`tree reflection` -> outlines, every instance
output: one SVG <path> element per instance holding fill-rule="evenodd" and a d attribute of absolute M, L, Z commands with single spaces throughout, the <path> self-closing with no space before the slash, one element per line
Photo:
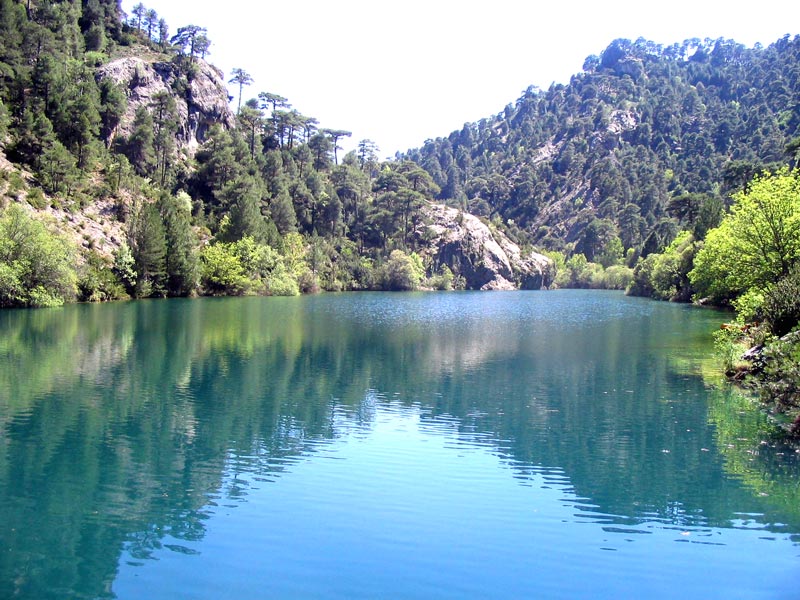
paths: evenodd
<path fill-rule="evenodd" d="M 704 379 L 676 367 L 675 357 L 709 348 L 700 332 L 710 331 L 715 316 L 617 296 L 580 295 L 573 313 L 556 313 L 552 299 L 525 293 L 507 295 L 380 295 L 149 301 L 103 306 L 76 306 L 40 311 L 0 312 L 0 535 L 6 552 L 0 553 L 0 597 L 61 598 L 67 592 L 94 598 L 109 595 L 122 551 L 135 560 L 149 560 L 168 538 L 189 541 L 203 539 L 210 508 L 218 501 L 246 500 L 247 488 L 236 472 L 273 481 L 299 460 L 355 427 L 368 427 L 383 403 L 418 407 L 421 420 L 447 420 L 466 443 L 490 444 L 511 463 L 522 480 L 534 473 L 563 472 L 577 493 L 622 523 L 656 521 L 726 526 L 732 522 L 731 505 L 746 505 L 798 530 L 800 523 L 795 495 L 775 503 L 796 479 L 797 465 L 772 455 L 763 467 L 750 456 L 728 450 L 729 440 L 740 435 L 722 400 L 712 394 L 711 415 L 706 411 Z M 777 474 L 766 488 L 754 473 L 763 468 Z M 171 544 L 177 552 L 192 552 L 183 544 Z M 617 313 L 620 302 L 627 302 L 623 320 Z M 746 481 L 748 488 L 732 482 L 732 474 Z"/>

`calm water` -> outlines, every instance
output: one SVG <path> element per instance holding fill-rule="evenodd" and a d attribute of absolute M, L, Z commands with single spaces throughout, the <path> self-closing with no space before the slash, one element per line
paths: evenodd
<path fill-rule="evenodd" d="M 559 292 L 323 295 L 318 297 L 173 300 L 0 313 L 0 598 L 240 599 L 251 598 L 663 598 L 788 599 L 800 596 L 800 470 L 797 453 L 770 438 L 748 400 L 722 387 L 710 361 L 710 333 L 728 315 L 601 292 Z"/>

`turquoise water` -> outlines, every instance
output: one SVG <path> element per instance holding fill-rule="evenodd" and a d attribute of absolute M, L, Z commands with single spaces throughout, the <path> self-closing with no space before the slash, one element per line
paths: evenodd
<path fill-rule="evenodd" d="M 729 315 L 604 292 L 558 292 L 322 295 L 317 297 L 168 300 L 0 313 L 0 598 L 210 598 L 797 598 L 800 581 L 800 471 L 797 452 L 774 439 L 749 400 L 723 386 L 711 360 L 711 333 Z"/>

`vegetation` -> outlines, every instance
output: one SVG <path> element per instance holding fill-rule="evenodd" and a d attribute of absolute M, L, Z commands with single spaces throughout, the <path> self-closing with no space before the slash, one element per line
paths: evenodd
<path fill-rule="evenodd" d="M 73 266 L 75 251 L 67 240 L 46 228 L 43 223 L 31 217 L 21 206 L 12 205 L 0 217 L 0 307 L 20 306 L 33 307 L 57 306 L 75 298 L 77 294 L 77 276 Z"/>
<path fill-rule="evenodd" d="M 777 413 L 788 415 L 789 429 L 793 434 L 800 434 L 800 381 L 797 371 L 800 354 L 800 302 L 800 183 L 796 174 L 784 169 L 773 175 L 756 177 L 746 190 L 734 195 L 734 203 L 718 227 L 711 230 L 695 254 L 696 244 L 688 245 L 682 254 L 692 257 L 677 270 L 686 275 L 696 291 L 696 297 L 707 297 L 718 303 L 730 303 L 736 310 L 738 322 L 730 324 L 718 334 L 717 344 L 727 371 L 738 378 L 747 377 L 759 390 L 765 403 Z M 668 261 L 669 252 L 656 256 L 655 261 Z"/>
<path fill-rule="evenodd" d="M 236 112 L 196 131 L 199 149 L 188 151 L 187 124 L 180 112 L 204 68 L 210 44 L 206 27 L 184 24 L 173 33 L 156 11 L 139 2 L 126 19 L 115 0 L 95 0 L 79 3 L 0 0 L 0 149 L 14 167 L 0 172 L 2 306 L 47 306 L 76 299 L 104 300 L 128 297 L 262 294 L 287 295 L 320 290 L 456 288 L 465 286 L 457 264 L 436 264 L 425 251 L 430 234 L 422 207 L 432 199 L 475 214 L 528 250 L 544 247 L 556 266 L 556 286 L 627 289 L 629 293 L 676 301 L 702 300 L 736 308 L 738 324 L 763 351 L 758 375 L 785 380 L 795 355 L 789 335 L 796 327 L 800 214 L 796 168 L 800 143 L 800 36 L 749 49 L 729 40 L 690 40 L 664 48 L 646 41 L 616 40 L 565 85 L 528 89 L 502 112 L 381 163 L 374 142 L 362 140 L 355 151 L 340 157 L 340 144 L 351 132 L 326 127 L 292 107 L 288 99 L 268 90 L 245 95 L 256 83 L 244 68 L 234 68 L 227 81 L 236 87 Z M 125 89 L 101 72 L 113 59 L 141 55 L 168 75 L 170 86 L 131 108 Z M 103 237 L 81 229 L 102 203 L 111 203 L 115 214 L 102 213 Z"/>

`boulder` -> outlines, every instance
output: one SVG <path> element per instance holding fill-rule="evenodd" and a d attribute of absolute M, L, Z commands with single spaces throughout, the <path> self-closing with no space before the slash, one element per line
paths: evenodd
<path fill-rule="evenodd" d="M 427 245 L 423 252 L 431 258 L 436 269 L 446 264 L 454 274 L 464 277 L 467 289 L 494 290 L 535 289 L 547 288 L 552 282 L 554 274 L 553 263 L 549 258 L 535 252 L 523 253 L 519 246 L 501 232 L 489 226 L 474 215 L 440 204 L 429 203 L 422 209 L 428 220 L 426 236 Z"/>

